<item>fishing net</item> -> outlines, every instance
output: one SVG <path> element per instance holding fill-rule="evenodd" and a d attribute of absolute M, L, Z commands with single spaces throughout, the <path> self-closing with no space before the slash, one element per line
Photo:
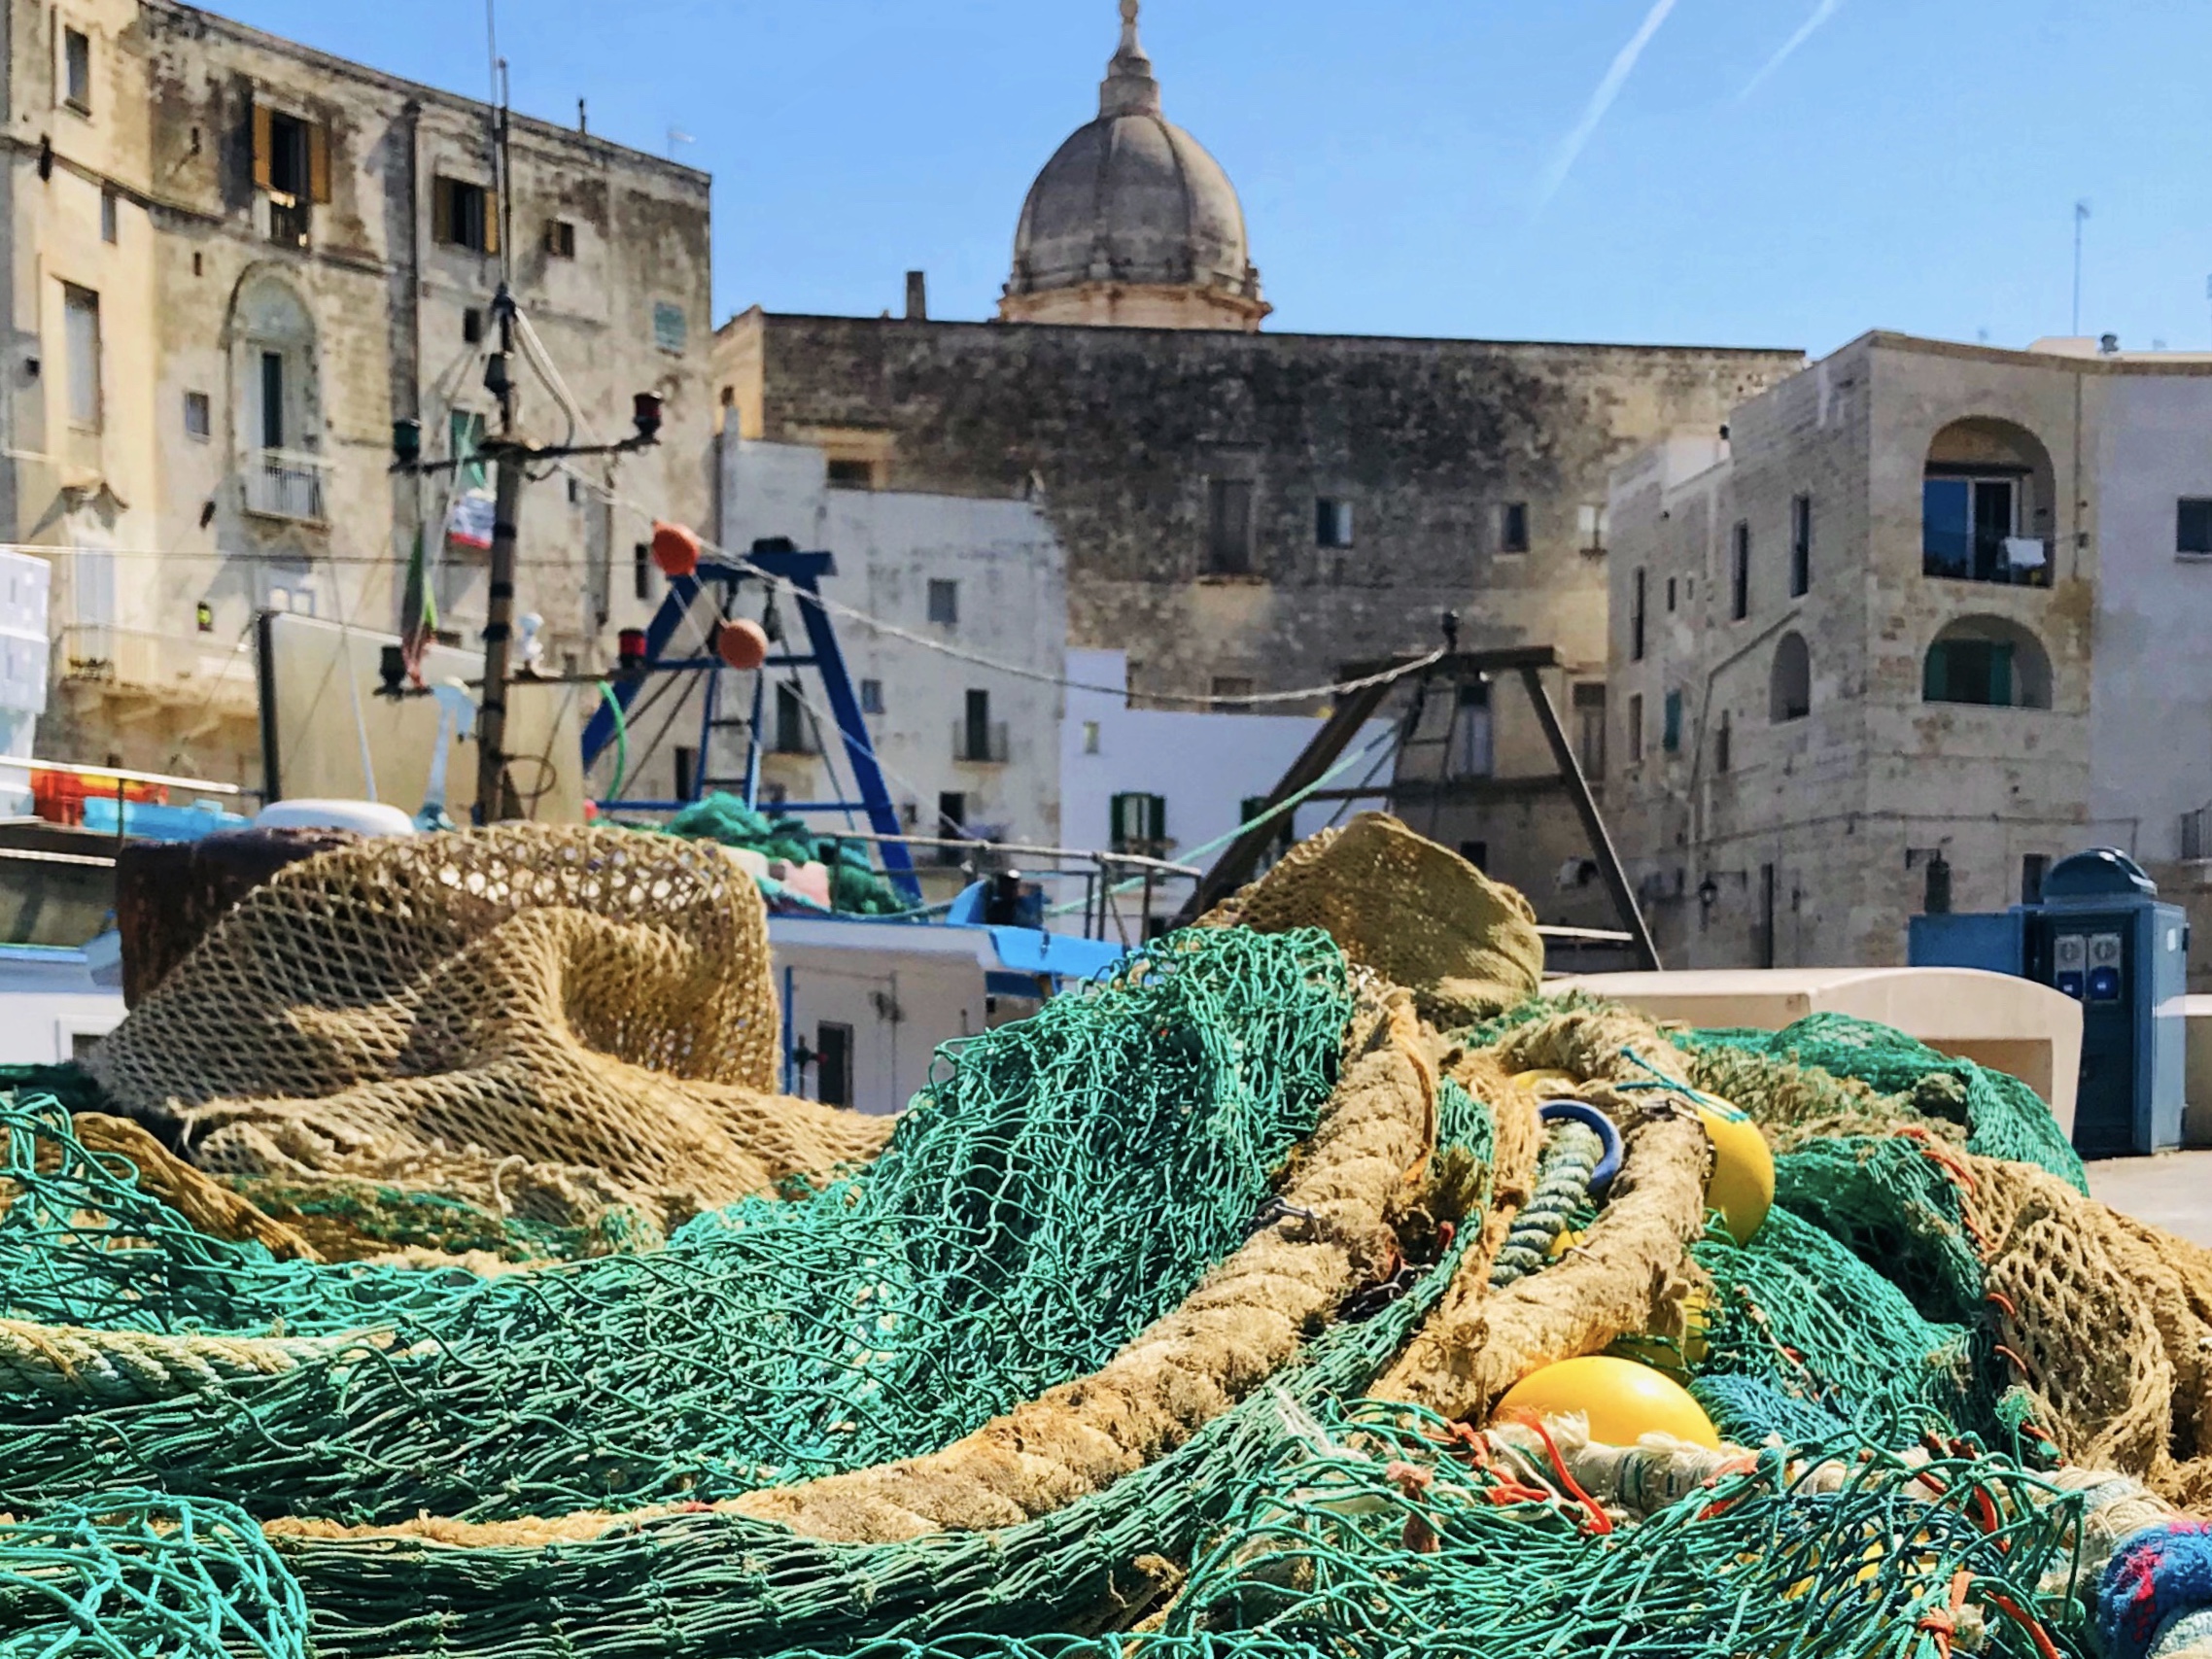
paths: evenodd
<path fill-rule="evenodd" d="M 823 1174 L 877 1150 L 888 1124 L 773 1096 L 778 1030 L 762 905 L 752 882 L 710 846 L 625 833 L 523 824 L 474 834 L 374 841 L 291 865 L 237 905 L 99 1048 L 91 1071 L 126 1112 L 173 1121 L 198 1167 L 239 1173 L 351 1177 L 421 1184 L 452 1154 L 585 1171 L 571 1182 L 612 1187 L 676 1219 L 799 1174 Z M 589 1226 L 601 1205 L 547 1219 Z"/>
<path fill-rule="evenodd" d="M 715 791 L 678 812 L 658 829 L 670 835 L 744 848 L 768 858 L 799 865 L 819 861 L 830 873 L 832 908 L 841 913 L 870 916 L 896 916 L 911 908 L 874 868 L 867 842 L 817 833 L 804 820 L 788 814 L 767 815 L 747 807 L 739 797 Z"/>
<path fill-rule="evenodd" d="M 0 1130 L 0 1654 L 256 1653 L 274 1659 L 1396 1659 L 1404 1653 L 1866 1656 L 2178 1654 L 2212 1596 L 2190 1589 L 2212 1346 L 2212 1260 L 2089 1201 L 2071 1149 L 2023 1087 L 1880 1027 L 1823 1019 L 1779 1033 L 1676 1031 L 1589 996 L 1538 998 L 1527 907 L 1388 819 L 1365 818 L 1037 1017 L 949 1048 L 887 1138 L 839 1143 L 843 1120 L 765 1092 L 773 1020 L 750 885 L 711 849 L 666 839 L 457 837 L 297 866 L 219 924 L 97 1064 L 108 1097 L 60 1073 L 17 1077 Z M 1506 1388 L 1552 1362 L 1608 1350 L 1682 1378 L 1730 1444 L 1606 1446 L 1573 1414 L 1538 1427 L 1493 1415 Z M 1750 1112 L 1776 1150 L 1776 1208 L 1741 1244 L 1706 1209 L 1713 1153 L 1698 1115 L 1718 1094 Z M 1610 1130 L 1539 1121 L 1533 1072 L 1563 1072 Z M 236 1039 L 228 1069 L 178 1061 L 168 1046 L 188 1021 Z M 436 1002 L 465 990 L 496 1015 L 466 1044 Z M 710 1010 L 687 1052 L 655 1036 L 685 1007 Z"/>

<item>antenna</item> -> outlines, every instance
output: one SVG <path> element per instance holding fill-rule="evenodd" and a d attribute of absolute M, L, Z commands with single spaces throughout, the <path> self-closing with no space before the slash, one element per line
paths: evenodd
<path fill-rule="evenodd" d="M 2083 226 L 2091 216 L 2091 203 L 2085 198 L 2076 200 L 2074 207 L 2073 295 L 2071 335 L 2079 337 L 2081 328 L 2082 275 L 2083 263 Z"/>

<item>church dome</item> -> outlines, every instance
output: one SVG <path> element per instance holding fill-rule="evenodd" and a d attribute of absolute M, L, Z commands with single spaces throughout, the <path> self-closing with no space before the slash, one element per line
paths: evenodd
<path fill-rule="evenodd" d="M 1159 88 L 1136 34 L 1137 0 L 1122 0 L 1123 38 L 1101 88 L 1100 115 L 1063 143 L 1032 186 L 1021 214 L 1001 317 L 1015 321 L 1252 329 L 1270 308 L 1261 297 L 1259 273 L 1249 260 L 1243 214 L 1233 187 L 1221 166 L 1189 133 L 1163 118 Z"/>

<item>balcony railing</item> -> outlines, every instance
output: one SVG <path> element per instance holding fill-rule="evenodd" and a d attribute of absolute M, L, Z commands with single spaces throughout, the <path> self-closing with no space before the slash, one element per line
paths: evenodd
<path fill-rule="evenodd" d="M 253 453 L 246 466 L 246 510 L 259 515 L 319 524 L 325 520 L 324 479 L 328 468 L 326 461 L 318 455 L 265 448 Z"/>
<path fill-rule="evenodd" d="M 956 762 L 971 764 L 1006 764 L 1010 755 L 1009 724 L 961 720 L 954 723 L 952 731 L 952 755 Z"/>
<path fill-rule="evenodd" d="M 102 624 L 80 624 L 63 628 L 59 643 L 64 680 L 106 687 L 114 696 L 133 696 L 224 713 L 251 713 L 258 708 L 258 678 L 250 650 L 244 641 L 227 648 L 212 638 L 167 635 Z"/>
<path fill-rule="evenodd" d="M 2212 804 L 2182 814 L 2180 825 L 2180 858 L 2184 861 L 2204 861 L 2212 858 Z"/>
<path fill-rule="evenodd" d="M 1976 530 L 1963 532 L 1929 524 L 1923 524 L 1923 574 L 1933 577 L 2009 585 L 2049 587 L 2051 578 L 2048 541 L 2038 537 L 2003 536 Z"/>

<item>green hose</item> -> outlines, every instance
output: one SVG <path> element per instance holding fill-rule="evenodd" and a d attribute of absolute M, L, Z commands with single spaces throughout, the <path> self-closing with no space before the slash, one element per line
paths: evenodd
<path fill-rule="evenodd" d="M 606 793 L 606 800 L 619 800 L 626 777 L 629 754 L 626 718 L 622 706 L 609 683 L 603 680 L 598 682 L 598 688 L 613 721 L 617 755 L 615 774 Z"/>

